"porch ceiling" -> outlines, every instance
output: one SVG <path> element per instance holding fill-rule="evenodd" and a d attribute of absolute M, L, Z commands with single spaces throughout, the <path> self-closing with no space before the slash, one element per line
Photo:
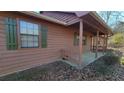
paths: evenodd
<path fill-rule="evenodd" d="M 97 33 L 97 29 L 92 26 L 91 26 L 84 22 L 83 27 L 84 31 L 86 31 L 92 33 L 94 35 L 96 35 Z M 79 23 L 80 22 L 76 23 L 70 26 L 70 27 L 74 27 L 78 29 L 79 29 Z M 101 32 L 98 34 L 103 35 L 105 33 Z"/>
<path fill-rule="evenodd" d="M 108 29 L 102 25 L 94 18 L 89 14 L 86 15 L 82 17 L 84 21 L 84 23 L 85 23 L 91 27 L 89 28 L 93 28 L 92 29 L 94 28 L 97 32 L 98 29 L 101 33 L 107 33 Z"/>

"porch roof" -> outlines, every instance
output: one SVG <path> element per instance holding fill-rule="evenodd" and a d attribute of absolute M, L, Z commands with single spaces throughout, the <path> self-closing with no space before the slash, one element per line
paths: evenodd
<path fill-rule="evenodd" d="M 72 25 L 79 22 L 81 17 L 82 19 L 83 17 L 83 21 L 89 25 L 90 25 L 95 28 L 95 29 L 100 30 L 103 32 L 107 33 L 112 34 L 112 30 L 111 29 L 105 22 L 96 12 L 92 11 L 43 11 L 45 12 L 40 12 L 42 16 L 43 15 L 48 16 L 58 20 L 66 23 L 67 26 Z"/>

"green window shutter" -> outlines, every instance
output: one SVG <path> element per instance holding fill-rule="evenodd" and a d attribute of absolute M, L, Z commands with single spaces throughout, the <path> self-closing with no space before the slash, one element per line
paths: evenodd
<path fill-rule="evenodd" d="M 41 47 L 43 48 L 47 48 L 47 38 L 48 28 L 45 26 L 41 26 Z"/>
<path fill-rule="evenodd" d="M 17 44 L 16 37 L 17 39 L 16 28 L 16 19 L 10 18 L 9 17 L 5 19 L 6 31 L 7 45 L 7 49 L 9 50 L 13 50 L 17 49 Z"/>

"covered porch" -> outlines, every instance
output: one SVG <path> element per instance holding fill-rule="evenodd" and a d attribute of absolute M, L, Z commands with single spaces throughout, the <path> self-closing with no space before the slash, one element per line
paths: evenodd
<path fill-rule="evenodd" d="M 93 62 L 97 59 L 105 55 L 105 54 L 107 47 L 107 40 L 110 33 L 109 34 L 110 29 L 108 29 L 108 28 L 103 21 L 103 20 L 98 17 L 96 19 L 96 15 L 94 18 L 94 15 L 90 14 L 87 15 L 82 17 L 80 17 L 80 21 L 77 23 L 70 26 L 77 28 L 78 29 L 77 36 L 75 36 L 77 39 L 75 44 L 77 45 L 78 49 L 79 50 L 69 50 L 72 48 L 68 49 L 61 50 L 63 51 L 61 52 L 64 59 L 65 60 L 68 62 L 75 63 L 79 65 L 84 67 L 85 66 Z M 89 44 L 85 47 L 88 47 L 87 52 L 84 45 L 84 33 L 87 32 L 91 34 L 89 34 L 90 40 L 90 42 L 85 42 Z"/>
<path fill-rule="evenodd" d="M 62 52 L 63 51 L 62 57 L 63 59 L 61 60 L 73 66 L 78 66 L 82 68 L 83 67 L 84 67 L 98 59 L 106 54 L 106 52 L 100 51 L 97 52 L 97 56 L 96 57 L 96 52 L 91 51 L 83 52 L 81 56 L 80 57 L 78 53 L 72 53 L 72 51 L 63 50 L 61 50 L 61 54 Z"/>

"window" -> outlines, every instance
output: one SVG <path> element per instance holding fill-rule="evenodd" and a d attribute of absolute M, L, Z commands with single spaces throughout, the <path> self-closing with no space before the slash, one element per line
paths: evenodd
<path fill-rule="evenodd" d="M 85 36 L 83 36 L 83 45 L 86 45 L 87 41 L 87 37 Z"/>
<path fill-rule="evenodd" d="M 78 46 L 79 44 L 79 34 L 76 32 L 74 32 L 74 46 Z"/>
<path fill-rule="evenodd" d="M 74 45 L 77 46 L 79 45 L 79 35 L 76 31 L 74 34 Z M 87 35 L 86 37 L 84 34 L 83 38 L 82 42 L 83 40 L 83 45 L 86 45 L 87 41 Z"/>
<path fill-rule="evenodd" d="M 21 44 L 21 48 L 35 48 L 39 47 L 39 29 L 38 24 L 36 24 L 24 21 L 20 21 L 20 34 Z"/>

